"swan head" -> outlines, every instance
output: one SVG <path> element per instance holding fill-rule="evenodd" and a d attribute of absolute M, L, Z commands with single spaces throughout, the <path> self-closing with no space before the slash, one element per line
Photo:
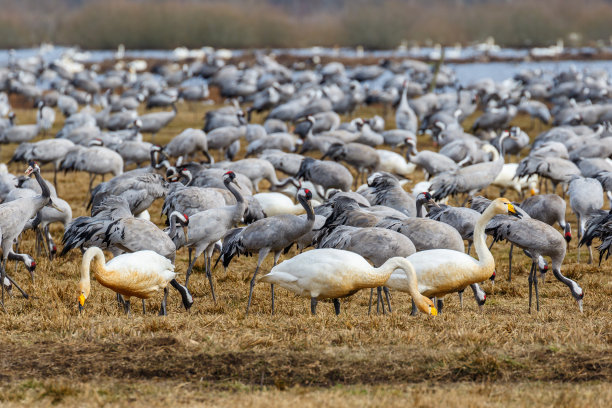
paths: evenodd
<path fill-rule="evenodd" d="M 438 312 L 432 300 L 426 297 L 423 297 L 423 303 L 419 302 L 419 305 L 417 305 L 420 311 L 426 314 L 433 316 L 437 316 Z"/>
<path fill-rule="evenodd" d="M 89 296 L 90 292 L 90 282 L 87 280 L 81 280 L 78 284 L 78 294 L 79 292 L 78 301 L 78 307 L 80 314 L 84 309 L 84 305 L 86 300 Z"/>
<path fill-rule="evenodd" d="M 517 211 L 515 207 L 508 199 L 502 197 L 495 200 L 491 203 L 491 206 L 494 206 L 495 212 L 499 214 L 506 214 L 514 216 L 518 218 L 522 218 L 521 214 Z"/>

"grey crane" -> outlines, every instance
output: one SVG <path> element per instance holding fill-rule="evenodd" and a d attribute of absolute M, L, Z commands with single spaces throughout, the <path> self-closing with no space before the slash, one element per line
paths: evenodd
<path fill-rule="evenodd" d="M 139 118 L 142 123 L 141 132 L 152 133 L 152 143 L 156 135 L 160 130 L 168 125 L 177 115 L 177 111 L 176 104 L 173 102 L 171 105 L 173 110 L 165 112 L 155 112 L 141 115 Z"/>
<path fill-rule="evenodd" d="M 185 184 L 180 183 L 178 177 L 169 178 L 170 184 L 162 209 L 162 214 L 168 215 L 175 211 L 191 216 L 202 211 L 227 205 L 227 201 L 225 195 L 219 188 L 199 187 L 190 186 L 191 180 L 190 172 L 186 169 L 183 173 L 189 174 L 189 181 Z"/>
<path fill-rule="evenodd" d="M 472 131 L 476 131 L 480 129 L 485 130 L 497 130 L 506 128 L 519 111 L 515 105 L 509 105 L 498 108 L 494 108 L 487 111 L 477 118 L 472 127 Z"/>
<path fill-rule="evenodd" d="M 154 173 L 138 173 L 130 177 L 117 177 L 105 182 L 99 184 L 92 190 L 87 207 L 88 208 L 102 201 L 109 196 L 119 196 L 124 198 L 128 204 L 131 213 L 137 215 L 148 209 L 156 199 L 165 197 L 167 189 L 167 184 L 161 175 Z"/>
<path fill-rule="evenodd" d="M 208 146 L 207 135 L 202 130 L 191 128 L 186 129 L 176 136 L 164 147 L 163 152 L 170 157 L 181 157 L 187 159 L 201 151 L 206 157 L 209 163 L 214 163 L 214 159 L 210 154 L 208 150 Z"/>
<path fill-rule="evenodd" d="M 124 110 L 109 116 L 105 124 L 108 129 L 112 131 L 124 129 L 130 125 L 134 123 L 134 121 L 138 119 L 138 113 L 134 110 Z"/>
<path fill-rule="evenodd" d="M 25 173 L 27 177 L 33 173 L 40 187 L 42 193 L 33 197 L 27 197 L 6 203 L 0 205 L 0 230 L 2 233 L 1 244 L 3 252 L 2 269 L 0 282 L 4 282 L 6 274 L 6 266 L 9 255 L 12 251 L 13 245 L 18 236 L 23 230 L 27 222 L 31 219 L 46 205 L 54 205 L 51 199 L 50 191 L 40 174 L 40 168 L 35 162 L 31 161 Z M 2 305 L 4 308 L 4 285 L 2 285 Z"/>
<path fill-rule="evenodd" d="M 562 235 L 554 228 L 538 220 L 525 216 L 519 219 L 511 218 L 507 216 L 497 216 L 487 224 L 486 233 L 494 237 L 494 242 L 506 240 L 523 249 L 531 259 L 532 263 L 528 279 L 529 285 L 529 311 L 531 311 L 532 297 L 532 288 L 536 289 L 536 308 L 539 312 L 539 298 L 537 269 L 540 257 L 547 256 L 551 258 L 551 264 L 554 276 L 569 288 L 573 297 L 577 302 L 581 313 L 584 293 L 581 287 L 574 281 L 562 275 L 561 268 L 566 252 L 566 244 Z M 490 201 L 482 197 L 475 197 L 471 207 L 483 212 Z M 526 214 L 523 210 L 518 214 Z"/>
<path fill-rule="evenodd" d="M 364 183 L 365 181 L 367 173 L 371 173 L 380 165 L 380 159 L 375 148 L 359 143 L 349 143 L 345 144 L 339 143 L 333 143 L 321 158 L 323 159 L 329 157 L 335 161 L 343 161 L 356 168 L 357 173 L 357 177 L 355 180 L 355 188 L 362 178 Z"/>
<path fill-rule="evenodd" d="M 300 187 L 299 183 L 292 177 L 287 178 L 282 181 L 278 180 L 274 167 L 269 161 L 257 158 L 248 158 L 233 162 L 222 162 L 215 164 L 215 167 L 220 167 L 228 170 L 232 170 L 236 172 L 247 176 L 251 181 L 256 193 L 259 192 L 259 182 L 264 179 L 269 182 L 272 190 L 278 189 L 283 187 L 290 183 L 292 183 L 296 188 Z"/>
<path fill-rule="evenodd" d="M 246 135 L 247 126 L 242 125 L 240 126 L 225 126 L 216 128 L 210 131 L 206 136 L 209 150 L 221 150 L 228 159 L 232 160 L 235 154 L 232 148 L 237 142 L 239 148 L 240 139 Z"/>
<path fill-rule="evenodd" d="M 40 126 L 43 131 L 44 136 L 46 137 L 46 132 L 52 128 L 55 121 L 55 111 L 50 107 L 45 105 L 44 101 L 40 101 L 38 105 L 37 118 L 37 122 Z"/>
<path fill-rule="evenodd" d="M 480 213 L 470 208 L 464 207 L 457 207 L 441 204 L 439 205 L 429 205 L 427 217 L 450 225 L 458 231 L 464 240 L 468 241 L 467 253 L 469 254 L 473 243 L 473 235 L 474 227 L 480 215 Z"/>
<path fill-rule="evenodd" d="M 581 240 L 583 235 L 587 219 L 603 207 L 604 202 L 602 185 L 596 179 L 579 177 L 575 176 L 572 180 L 569 185 L 570 206 L 577 218 L 578 228 L 578 239 Z M 589 264 L 593 262 L 592 250 L 590 244 L 587 247 L 589 251 Z M 577 261 L 580 262 L 580 244 L 578 250 Z"/>
<path fill-rule="evenodd" d="M 57 170 L 67 154 L 75 147 L 74 143 L 66 139 L 48 139 L 32 143 L 22 143 L 18 146 L 9 162 L 10 163 L 15 161 L 20 162 L 28 162 L 32 160 L 43 164 L 52 163 L 54 170 L 53 184 L 57 189 Z"/>
<path fill-rule="evenodd" d="M 599 210 L 599 211 L 592 213 L 585 226 L 585 231 L 579 243 L 579 246 L 586 245 L 590 246 L 592 242 L 595 238 L 599 238 L 601 242 L 598 248 L 599 254 L 599 263 L 600 265 L 605 256 L 606 261 L 610 255 L 610 249 L 612 242 L 612 210 L 608 211 Z"/>
<path fill-rule="evenodd" d="M 90 147 L 85 147 L 77 145 L 66 154 L 60 166 L 60 170 L 84 171 L 90 174 L 90 179 L 88 192 L 92 191 L 92 185 L 96 175 L 104 175 L 108 173 L 112 173 L 114 177 L 122 174 L 124 165 L 122 157 L 116 152 L 103 146 L 99 146 L 94 145 Z"/>
<path fill-rule="evenodd" d="M 495 160 L 490 162 L 479 163 L 440 174 L 433 179 L 429 190 L 433 192 L 432 194 L 435 200 L 440 200 L 450 195 L 454 195 L 460 193 L 467 193 L 467 199 L 471 198 L 475 193 L 491 184 L 503 168 L 504 162 L 503 142 L 506 137 L 513 137 L 508 132 L 504 132 L 500 138 L 500 145 L 502 149 Z"/>
<path fill-rule="evenodd" d="M 246 124 L 244 112 L 237 107 L 229 106 L 214 111 L 212 110 L 205 113 L 205 125 L 203 130 L 208 133 L 217 128 L 229 126 L 232 127 L 237 127 Z"/>
<path fill-rule="evenodd" d="M 309 157 L 305 157 L 302 162 L 299 170 L 295 177 L 298 179 L 304 179 L 312 182 L 317 188 L 317 192 L 321 197 L 325 197 L 328 190 L 333 188 L 343 191 L 350 191 L 353 183 L 353 177 L 347 169 L 340 164 L 333 162 L 317 160 Z"/>
<path fill-rule="evenodd" d="M 235 173 L 229 170 L 222 178 L 227 189 L 232 193 L 236 200 L 236 204 L 197 212 L 189 218 L 188 235 L 187 239 L 179 230 L 173 239 L 178 249 L 184 246 L 189 247 L 190 257 L 189 267 L 186 274 L 185 285 L 187 288 L 190 275 L 197 258 L 204 252 L 205 261 L 206 275 L 210 284 L 213 299 L 216 303 L 216 298 L 212 281 L 211 260 L 216 242 L 222 239 L 229 230 L 242 220 L 246 207 L 246 203 L 238 190 L 232 186 L 232 183 L 237 185 Z M 195 253 L 192 259 L 191 256 L 193 250 Z"/>
<path fill-rule="evenodd" d="M 284 173 L 290 176 L 294 176 L 298 173 L 301 163 L 304 158 L 302 155 L 294 153 L 287 153 L 277 149 L 269 149 L 263 151 L 258 158 L 269 161 L 273 165 L 275 169 Z"/>
<path fill-rule="evenodd" d="M 286 151 L 294 152 L 297 150 L 298 140 L 294 135 L 287 133 L 272 133 L 265 137 L 253 141 L 247 146 L 245 158 L 254 155 L 268 149 L 278 149 Z"/>
<path fill-rule="evenodd" d="M 407 153 L 407 159 L 411 162 L 422 168 L 426 173 L 426 179 L 448 171 L 452 171 L 458 169 L 457 163 L 449 157 L 443 154 L 427 150 L 418 152 L 416 148 L 416 142 L 412 139 L 407 139 L 406 142 L 410 149 Z"/>
<path fill-rule="evenodd" d="M 109 196 L 102 201 L 92 211 L 92 217 L 82 216 L 75 219 L 66 228 L 63 239 L 64 247 L 59 255 L 62 256 L 72 249 L 79 248 L 83 250 L 88 247 L 95 246 L 109 250 L 115 255 L 146 250 L 151 250 L 169 259 L 174 263 L 176 252 L 176 246 L 170 237 L 150 221 L 133 217 L 130 211 L 129 204 L 123 197 Z M 194 302 L 187 288 L 174 280 L 170 283 L 181 295 L 184 307 L 188 310 Z M 189 222 L 189 218 L 177 212 L 170 215 L 170 235 L 175 236 L 177 223 L 186 228 Z M 163 304 L 159 314 L 167 314 Z"/>
<path fill-rule="evenodd" d="M 549 225 L 553 225 L 556 221 L 564 231 L 564 238 L 569 243 L 572 238 L 570 223 L 566 221 L 565 217 L 566 209 L 566 201 L 556 194 L 544 194 L 542 195 L 535 195 L 527 198 L 520 204 L 520 208 L 524 210 L 530 217 L 541 221 Z"/>
<path fill-rule="evenodd" d="M 299 191 L 298 200 L 306 210 L 307 218 L 288 214 L 284 214 L 266 218 L 255 222 L 246 227 L 230 230 L 224 238 L 221 254 L 217 262 L 222 258 L 224 267 L 228 266 L 234 256 L 242 254 L 249 255 L 258 252 L 258 259 L 256 268 L 250 283 L 249 295 L 246 312 L 248 314 L 257 274 L 261 264 L 268 254 L 273 252 L 275 266 L 283 250 L 290 246 L 302 236 L 312 230 L 315 219 L 315 215 L 310 204 L 312 193 L 306 189 Z M 274 289 L 272 285 L 272 313 L 274 310 Z"/>
<path fill-rule="evenodd" d="M 366 198 L 371 205 L 381 205 L 389 207 L 398 211 L 411 218 L 416 215 L 415 199 L 402 188 L 397 178 L 391 174 L 386 172 L 377 172 L 368 177 L 368 188 L 359 191 L 360 194 Z"/>
<path fill-rule="evenodd" d="M 509 132 L 512 137 L 505 138 L 503 142 L 503 149 L 500 149 L 499 140 L 500 142 L 501 135 L 494 139 L 491 143 L 494 147 L 496 147 L 499 151 L 503 150 L 504 154 L 509 155 L 515 155 L 520 158 L 520 152 L 530 143 L 530 139 L 527 133 L 523 131 L 517 126 L 511 127 Z"/>
<path fill-rule="evenodd" d="M 580 169 L 571 161 L 556 157 L 546 157 L 530 155 L 521 160 L 516 171 L 516 177 L 520 178 L 534 174 L 550 179 L 553 185 L 553 194 L 558 184 L 568 184 L 574 175 L 580 176 Z"/>
<path fill-rule="evenodd" d="M 0 143 L 18 143 L 27 142 L 35 138 L 39 133 L 41 129 L 40 122 L 35 124 L 21 125 L 16 125 L 10 126 L 4 129 L 0 136 Z M 13 121 L 15 117 L 13 113 Z"/>
<path fill-rule="evenodd" d="M 400 102 L 396 111 L 395 122 L 396 120 L 396 128 L 406 130 L 416 134 L 418 129 L 418 120 L 415 112 L 410 106 L 408 102 L 407 95 L 407 91 L 408 89 L 406 81 L 402 84 L 402 92 Z"/>

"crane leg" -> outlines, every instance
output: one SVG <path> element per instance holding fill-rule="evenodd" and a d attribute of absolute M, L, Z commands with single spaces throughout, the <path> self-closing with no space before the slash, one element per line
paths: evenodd
<path fill-rule="evenodd" d="M 311 297 L 311 313 L 312 315 L 316 315 L 316 308 L 318 301 L 315 297 Z"/>
<path fill-rule="evenodd" d="M 124 309 L 127 316 L 130 316 L 131 309 L 130 305 L 130 301 L 128 299 L 124 304 Z"/>
<path fill-rule="evenodd" d="M 368 313 L 369 316 L 371 314 L 372 302 L 373 296 L 373 292 L 374 288 L 371 288 L 370 296 L 369 300 Z"/>
<path fill-rule="evenodd" d="M 214 289 L 213 281 L 212 278 L 211 265 L 212 249 L 210 255 L 206 253 L 205 252 L 206 273 L 207 278 L 208 278 L 214 303 L 216 303 L 216 295 Z"/>
<path fill-rule="evenodd" d="M 255 281 L 260 265 L 260 261 L 258 261 L 258 264 L 251 280 L 250 283 L 249 295 L 248 300 L 246 311 L 247 316 L 250 308 L 252 298 L 252 294 L 255 283 Z"/>
<path fill-rule="evenodd" d="M 510 283 L 511 279 L 512 269 L 512 264 L 513 248 L 514 244 L 511 244 L 509 252 L 509 269 L 508 280 Z"/>
<path fill-rule="evenodd" d="M 271 314 L 274 314 L 275 304 L 274 288 L 274 284 L 271 284 Z M 273 268 L 277 265 L 278 260 L 281 254 L 280 250 L 279 252 L 274 253 L 274 257 Z"/>
<path fill-rule="evenodd" d="M 53 165 L 54 169 L 54 176 L 53 180 L 54 186 L 56 189 L 57 192 L 57 166 L 55 162 L 54 163 Z"/>
<path fill-rule="evenodd" d="M 582 235 L 582 226 L 581 219 L 580 215 L 577 215 L 578 233 L 578 243 L 580 242 Z M 577 248 L 577 262 L 580 263 L 580 245 L 578 245 Z"/>
<path fill-rule="evenodd" d="M 533 278 L 532 276 L 534 267 L 534 262 L 532 259 L 532 263 L 528 278 L 529 288 L 529 313 L 531 313 L 532 298 L 532 294 Z"/>
<path fill-rule="evenodd" d="M 167 299 L 168 293 L 169 291 L 167 287 L 165 288 L 164 289 L 164 295 L 160 308 L 159 316 L 166 316 L 167 314 Z"/>
<path fill-rule="evenodd" d="M 383 286 L 383 291 L 384 291 L 387 302 L 388 310 L 390 314 L 392 311 L 390 301 L 390 297 L 391 299 L 389 288 L 385 286 Z"/>
<path fill-rule="evenodd" d="M 173 287 L 175 289 L 180 293 L 182 300 L 182 302 L 186 310 L 189 310 L 193 304 L 194 303 L 193 298 L 189 291 L 187 287 L 180 284 L 175 280 L 177 279 L 173 279 L 170 283 Z"/>
<path fill-rule="evenodd" d="M 336 315 L 339 315 L 340 313 L 340 303 L 339 299 L 335 298 L 334 300 L 333 298 L 334 310 Z M 383 307 L 384 309 L 384 306 Z"/>
<path fill-rule="evenodd" d="M 539 313 L 539 294 L 538 287 L 537 266 L 535 266 L 533 272 L 533 281 L 535 290 L 536 300 L 536 309 Z"/>
<path fill-rule="evenodd" d="M 458 292 L 460 303 L 460 308 L 463 308 L 463 295 L 465 288 L 459 291 Z"/>
<path fill-rule="evenodd" d="M 190 248 L 188 249 L 189 259 L 189 264 L 188 269 L 186 273 L 185 286 L 186 287 L 188 286 L 188 282 L 194 265 L 197 258 L 194 258 L 192 261 L 192 248 Z"/>

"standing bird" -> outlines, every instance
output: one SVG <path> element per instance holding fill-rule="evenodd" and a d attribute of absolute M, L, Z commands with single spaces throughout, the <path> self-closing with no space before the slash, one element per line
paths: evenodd
<path fill-rule="evenodd" d="M 214 160 L 208 151 L 208 147 L 207 136 L 203 131 L 198 129 L 188 128 L 175 137 L 164 147 L 163 152 L 169 157 L 180 157 L 186 159 L 200 151 L 205 155 L 209 163 L 214 163 Z"/>
<path fill-rule="evenodd" d="M 601 185 L 596 179 L 579 177 L 575 176 L 570 183 L 568 192 L 570 197 L 570 206 L 577 218 L 578 228 L 578 239 L 581 240 L 584 233 L 586 223 L 590 216 L 602 208 L 604 204 L 603 189 Z M 588 263 L 591 264 L 593 260 L 592 249 L 589 242 L 587 246 L 589 252 L 589 259 Z M 577 256 L 577 261 L 580 262 L 580 245 L 578 245 Z"/>
<path fill-rule="evenodd" d="M 53 163 L 54 172 L 53 183 L 57 189 L 57 170 L 67 154 L 75 147 L 74 143 L 67 139 L 47 139 L 32 143 L 22 143 L 18 146 L 9 162 L 19 161 L 28 162 L 31 160 L 38 162 L 42 164 Z"/>
<path fill-rule="evenodd" d="M 40 175 L 40 168 L 35 162 L 31 161 L 25 173 L 26 177 L 33 173 L 41 189 L 42 193 L 34 197 L 26 197 L 19 199 L 0 205 L 0 218 L 1 244 L 3 253 L 1 277 L 0 282 L 3 282 L 6 275 L 6 266 L 9 256 L 12 252 L 13 244 L 19 235 L 23 230 L 27 222 L 34 217 L 44 206 L 49 204 L 53 205 L 50 195 L 50 191 L 46 183 Z M 2 306 L 4 306 L 4 285 L 2 285 Z"/>
<path fill-rule="evenodd" d="M 414 111 L 410 106 L 408 102 L 407 96 L 407 92 L 408 88 L 405 81 L 402 86 L 402 93 L 399 105 L 398 106 L 395 119 L 396 123 L 396 128 L 406 130 L 416 134 L 418 129 L 418 120 L 416 115 Z"/>
<path fill-rule="evenodd" d="M 332 188 L 338 189 L 345 192 L 350 191 L 353 183 L 353 177 L 347 169 L 343 165 L 333 162 L 317 160 L 307 157 L 303 159 L 298 172 L 295 177 L 297 179 L 304 179 L 313 183 L 317 188 L 317 192 L 321 197 L 325 197 L 328 190 Z"/>
<path fill-rule="evenodd" d="M 386 172 L 376 172 L 367 179 L 368 184 L 368 188 L 358 192 L 365 197 L 371 205 L 381 205 L 389 207 L 401 212 L 409 217 L 414 217 L 416 214 L 416 204 L 414 198 L 402 188 L 397 178 L 391 174 Z"/>
<path fill-rule="evenodd" d="M 177 115 L 177 111 L 176 104 L 172 101 L 172 111 L 160 112 L 155 112 L 141 115 L 139 118 L 141 120 L 142 124 L 140 131 L 144 133 L 152 133 L 152 142 L 153 144 L 156 135 L 160 130 L 168 125 Z"/>
<path fill-rule="evenodd" d="M 524 210 L 530 217 L 541 221 L 549 225 L 553 225 L 556 221 L 564 231 L 564 238 L 569 243 L 572 238 L 570 223 L 566 221 L 565 217 L 566 209 L 566 201 L 556 194 L 544 194 L 542 195 L 535 195 L 526 199 L 520 204 L 520 208 Z"/>
<path fill-rule="evenodd" d="M 349 143 L 345 144 L 339 143 L 333 143 L 321 158 L 329 157 L 335 161 L 343 161 L 352 166 L 357 170 L 357 177 L 355 180 L 355 187 L 363 177 L 363 182 L 365 182 L 366 174 L 370 174 L 380 165 L 380 160 L 376 150 L 369 146 L 359 143 Z"/>
<path fill-rule="evenodd" d="M 356 253 L 336 249 L 327 248 L 313 250 L 298 255 L 276 266 L 266 275 L 262 277 L 260 281 L 279 285 L 301 296 L 311 297 L 311 313 L 315 315 L 317 302 L 324 299 L 333 299 L 336 316 L 340 313 L 340 305 L 339 298 L 350 296 L 361 289 L 381 286 L 397 268 L 402 270 L 406 276 L 408 290 L 420 311 L 429 315 L 436 315 L 437 311 L 431 300 L 420 294 L 414 268 L 405 258 L 395 257 L 388 259 L 384 264 L 377 268 L 373 267 L 362 257 Z"/>
<path fill-rule="evenodd" d="M 167 286 L 170 282 L 173 286 L 176 284 L 174 266 L 170 260 L 152 251 L 147 250 L 116 256 L 105 264 L 104 254 L 99 247 L 91 247 L 84 253 L 80 269 L 81 278 L 78 284 L 78 293 L 79 311 L 83 312 L 85 300 L 89 297 L 91 288 L 90 279 L 90 271 L 94 273 L 95 279 L 102 285 L 125 297 L 125 310 L 128 315 L 130 311 L 130 297 L 142 298 L 144 308 L 144 299 L 148 299 L 157 293 L 161 289 L 165 290 L 160 310 L 160 315 L 167 315 L 166 304 L 168 292 Z"/>
<path fill-rule="evenodd" d="M 62 170 L 84 171 L 90 173 L 90 179 L 88 193 L 92 191 L 92 185 L 96 175 L 104 175 L 108 173 L 112 173 L 114 177 L 122 174 L 124 165 L 122 157 L 116 152 L 112 150 L 99 145 L 94 145 L 90 147 L 76 146 L 66 154 L 60 166 Z"/>
<path fill-rule="evenodd" d="M 303 235 L 311 231 L 316 217 L 310 204 L 312 193 L 306 189 L 298 192 L 298 201 L 306 209 L 307 218 L 288 214 L 284 214 L 259 220 L 245 227 L 230 230 L 224 239 L 221 254 L 217 262 L 222 258 L 224 267 L 228 266 L 234 256 L 242 254 L 250 255 L 255 252 L 259 254 L 256 268 L 250 283 L 249 297 L 246 312 L 248 314 L 257 274 L 261 264 L 271 251 L 274 256 L 274 265 L 276 265 L 282 251 L 291 245 Z M 274 310 L 274 288 L 272 284 L 272 313 Z"/>
<path fill-rule="evenodd" d="M 38 105 L 37 118 L 37 123 L 39 123 L 45 137 L 46 137 L 46 132 L 52 128 L 55 121 L 55 116 L 56 118 L 55 112 L 51 107 L 45 106 L 45 103 L 41 100 Z"/>
<path fill-rule="evenodd" d="M 177 248 L 185 246 L 189 248 L 190 258 L 189 266 L 186 275 L 185 284 L 186 288 L 194 265 L 199 256 L 204 252 L 205 260 L 206 274 L 210 284 L 213 298 L 216 301 L 211 272 L 211 260 L 216 242 L 223 238 L 229 229 L 242 220 L 247 206 L 239 190 L 232 186 L 232 184 L 237 185 L 235 172 L 229 171 L 223 177 L 224 184 L 236 199 L 236 204 L 207 210 L 198 212 L 191 216 L 189 220 L 189 224 L 187 232 L 188 236 L 182 235 L 179 230 L 173 239 Z M 195 249 L 195 255 L 191 261 L 191 251 Z"/>

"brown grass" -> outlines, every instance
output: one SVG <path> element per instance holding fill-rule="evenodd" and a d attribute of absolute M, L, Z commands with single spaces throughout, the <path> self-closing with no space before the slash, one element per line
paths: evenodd
<path fill-rule="evenodd" d="M 190 285 L 196 302 L 189 313 L 183 310 L 176 292 L 171 291 L 167 318 L 155 315 L 161 298 L 147 301 L 147 316 L 134 303 L 132 317 L 125 317 L 111 292 L 95 282 L 83 316 L 77 315 L 76 286 L 80 256 L 78 250 L 52 262 L 39 255 L 35 285 L 30 282 L 25 270 L 8 268 L 32 297 L 26 300 L 16 295 L 6 301 L 7 314 L 0 314 L 2 357 L 0 364 L 0 404 L 8 406 L 17 404 L 98 406 L 126 404 L 157 406 L 172 404 L 278 406 L 300 405 L 375 406 L 383 405 L 514 406 L 608 406 L 612 400 L 610 384 L 612 377 L 612 319 L 610 266 L 576 265 L 574 239 L 562 272 L 578 281 L 585 291 L 585 313 L 580 315 L 566 287 L 550 277 L 541 290 L 541 312 L 527 314 L 527 283 L 528 259 L 516 251 L 512 283 L 507 281 L 508 244 L 497 244 L 494 249 L 497 265 L 497 284 L 484 283 L 489 298 L 482 314 L 468 294 L 461 309 L 456 295 L 447 297 L 444 313 L 436 317 L 409 317 L 410 296 L 394 292 L 392 315 L 367 315 L 368 292 L 363 291 L 342 302 L 342 313 L 336 317 L 330 304 L 322 303 L 315 318 L 309 315 L 308 300 L 277 289 L 277 314 L 270 316 L 269 288 L 256 285 L 251 315 L 245 318 L 244 311 L 254 259 L 240 257 L 224 273 L 221 267 L 214 271 L 218 301 L 214 304 L 199 263 Z M 67 174 L 59 177 L 59 195 L 71 203 L 75 217 L 85 214 L 86 174 Z M 186 126 L 199 127 L 206 107 L 197 104 L 180 106 L 179 115 L 156 139 L 164 143 Z M 26 253 L 35 254 L 32 233 L 26 233 L 21 247 Z M 186 270 L 186 250 L 179 251 L 176 268 L 180 274 Z M 20 123 L 33 122 L 33 110 L 17 110 Z M 160 201 L 149 212 L 161 226 Z M 2 161 L 7 162 L 15 146 L 2 147 Z M 363 108 L 356 114 L 369 116 L 381 109 Z M 21 163 L 9 166 L 15 174 L 25 170 Z M 59 242 L 62 233 L 56 226 L 52 231 Z M 527 125 L 528 121 L 521 116 L 515 123 Z M 264 273 L 272 266 L 270 258 L 264 265 Z M 52 175 L 46 168 L 42 175 L 49 179 Z M 420 173 L 415 173 L 413 182 L 422 179 Z M 424 137 L 419 145 L 431 146 Z M 498 192 L 488 189 L 487 194 L 494 197 Z M 576 218 L 567 214 L 574 227 Z"/>

